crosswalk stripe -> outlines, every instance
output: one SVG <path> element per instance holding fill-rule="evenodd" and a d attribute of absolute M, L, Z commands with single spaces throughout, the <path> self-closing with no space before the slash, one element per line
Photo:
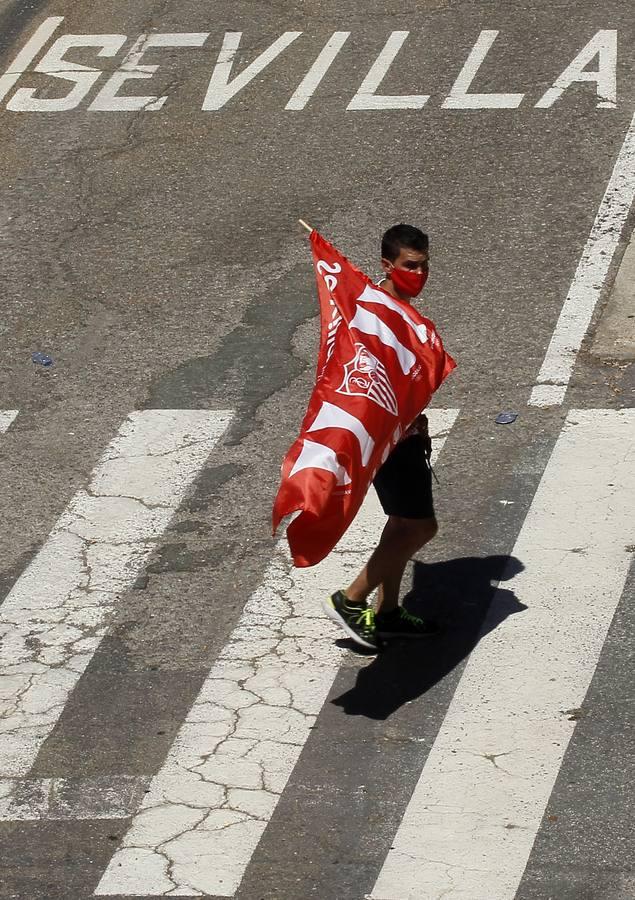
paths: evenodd
<path fill-rule="evenodd" d="M 0 433 L 3 433 L 7 431 L 17 416 L 18 414 L 18 410 L 0 410 Z"/>
<path fill-rule="evenodd" d="M 431 900 L 442 896 L 448 900 L 513 900 L 575 724 L 570 713 L 580 707 L 585 696 L 625 582 L 635 539 L 635 410 L 571 410 L 546 469 L 512 554 L 526 566 L 510 585 L 528 610 L 507 618 L 489 632 L 486 622 L 482 639 L 472 653 L 372 893 L 373 900 Z M 489 616 L 495 623 L 503 598 L 497 593 Z"/>
<path fill-rule="evenodd" d="M 279 542 L 261 587 L 251 596 L 235 629 L 204 684 L 159 774 L 154 778 L 140 810 L 94 892 L 98 895 L 134 894 L 138 896 L 197 893 L 228 897 L 235 893 L 337 674 L 343 652 L 332 640 L 341 634 L 323 615 L 319 603 L 329 591 L 350 581 L 375 546 L 384 516 L 372 491 L 351 529 L 328 559 L 312 569 L 291 569 L 284 539 Z M 459 410 L 428 410 L 435 460 Z"/>
<path fill-rule="evenodd" d="M 635 114 L 629 126 L 604 195 L 559 317 L 529 400 L 529 405 L 545 408 L 561 404 L 564 399 L 580 347 L 591 322 L 597 304 L 601 296 L 607 276 L 635 197 Z"/>
<path fill-rule="evenodd" d="M 106 616 L 122 592 L 129 588 L 217 442 L 231 420 L 231 411 L 153 410 L 131 413 L 93 472 L 88 490 L 78 490 L 40 551 L 0 607 L 0 670 L 2 674 L 0 734 L 1 819 L 12 819 L 12 800 L 18 780 L 30 770 L 42 745 L 58 721 L 69 696 L 93 656 L 106 630 Z"/>

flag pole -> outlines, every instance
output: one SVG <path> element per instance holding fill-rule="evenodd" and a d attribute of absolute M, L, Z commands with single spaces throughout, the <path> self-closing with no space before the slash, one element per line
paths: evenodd
<path fill-rule="evenodd" d="M 303 220 L 299 219 L 298 221 L 307 231 L 311 233 L 314 229 Z"/>

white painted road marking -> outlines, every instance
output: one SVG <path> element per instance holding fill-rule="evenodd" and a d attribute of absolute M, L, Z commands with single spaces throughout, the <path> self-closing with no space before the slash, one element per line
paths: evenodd
<path fill-rule="evenodd" d="M 513 900 L 575 724 L 567 714 L 583 702 L 627 577 L 635 535 L 635 410 L 571 410 L 546 469 L 512 554 L 526 566 L 523 572 L 505 584 L 529 608 L 508 618 L 484 636 L 472 653 L 371 896 L 379 900 Z M 496 595 L 490 613 L 496 622 L 499 618 Z"/>
<path fill-rule="evenodd" d="M 443 108 L 454 109 L 509 108 L 518 108 L 524 97 L 523 93 L 478 93 L 470 94 L 469 89 L 472 83 L 500 32 L 496 30 L 483 30 L 479 36 L 453 86 L 450 93 L 443 104 Z"/>
<path fill-rule="evenodd" d="M 285 107 L 286 110 L 303 110 L 321 82 L 350 35 L 349 31 L 338 31 L 333 34 L 319 55 Z"/>
<path fill-rule="evenodd" d="M 226 32 L 217 62 L 209 83 L 202 110 L 219 110 L 236 94 L 248 84 L 279 56 L 287 47 L 301 36 L 302 32 L 288 31 L 282 35 L 239 74 L 230 79 L 234 61 L 240 46 L 242 32 Z"/>
<path fill-rule="evenodd" d="M 131 414 L 105 453 L 91 478 L 90 489 L 77 492 L 40 551 L 0 606 L 0 663 L 2 674 L 0 730 L 0 778 L 16 779 L 28 773 L 40 748 L 58 721 L 69 695 L 89 663 L 106 630 L 106 616 L 121 593 L 129 588 L 231 419 L 231 411 L 149 410 Z M 10 793 L 5 788 L 2 818 L 11 818 Z"/>
<path fill-rule="evenodd" d="M 24 72 L 37 56 L 40 51 L 46 44 L 59 25 L 64 21 L 64 17 L 49 17 L 39 26 L 31 37 L 18 53 L 4 74 L 0 78 L 0 101 L 2 101 Z"/>
<path fill-rule="evenodd" d="M 56 79 L 70 81 L 74 85 L 67 94 L 59 98 L 39 97 L 35 88 L 18 88 L 7 104 L 7 109 L 14 111 L 46 112 L 71 110 L 76 108 L 87 95 L 102 75 L 102 70 L 65 60 L 65 53 L 74 48 L 94 47 L 98 49 L 97 57 L 115 57 L 128 38 L 123 34 L 100 34 L 96 35 L 64 35 L 58 38 L 35 67 L 35 71 Z"/>
<path fill-rule="evenodd" d="M 595 82 L 598 99 L 597 106 L 601 108 L 615 108 L 617 101 L 617 30 L 599 30 L 558 78 L 553 85 L 536 104 L 536 108 L 546 109 L 551 107 L 569 87 L 576 83 L 587 82 Z M 598 70 L 589 72 L 586 66 L 598 55 Z"/>
<path fill-rule="evenodd" d="M 322 615 L 321 600 L 332 590 L 351 581 L 375 545 L 385 518 L 372 491 L 356 520 L 336 550 L 321 564 L 309 569 L 291 569 L 284 538 L 280 542 L 260 588 L 249 598 L 238 624 L 209 675 L 128 833 L 97 886 L 96 895 L 152 895 L 177 894 L 231 896 L 235 893 L 333 683 L 343 652 L 332 640 L 342 633 Z M 435 460 L 459 411 L 432 409 L 428 411 Z"/>
<path fill-rule="evenodd" d="M 153 48 L 202 47 L 209 36 L 209 32 L 203 33 L 162 33 L 142 34 L 135 42 L 122 63 L 120 69 L 111 76 L 88 108 L 93 111 L 135 111 L 139 110 L 156 111 L 163 107 L 167 97 L 118 95 L 119 90 L 127 81 L 137 79 L 150 79 L 159 67 L 141 62 L 144 54 Z"/>
<path fill-rule="evenodd" d="M 591 321 L 597 303 L 600 298 L 609 269 L 635 196 L 635 115 L 630 124 L 573 280 L 528 403 L 542 408 L 562 404 L 579 350 Z"/>
<path fill-rule="evenodd" d="M 380 95 L 376 93 L 404 43 L 409 35 L 410 31 L 393 31 L 385 45 L 371 67 L 359 89 L 348 105 L 347 110 L 421 109 L 429 99 L 429 95 L 410 95 L 400 96 Z"/>
<path fill-rule="evenodd" d="M 19 411 L 17 410 L 0 410 L 0 433 L 3 433 L 7 431 L 17 416 Z"/>
<path fill-rule="evenodd" d="M 34 69 L 39 73 L 75 83 L 68 94 L 62 97 L 36 96 L 33 88 L 19 88 L 6 105 L 13 112 L 61 112 L 75 109 L 88 95 L 101 76 L 110 74 L 108 81 L 88 109 L 104 111 L 155 111 L 162 108 L 167 97 L 130 97 L 118 94 L 118 89 L 131 78 L 150 78 L 158 66 L 140 63 L 142 54 L 151 47 L 201 47 L 211 32 L 189 33 L 171 32 L 138 36 L 116 73 L 109 66 L 106 71 L 70 62 L 63 57 L 73 47 L 100 47 L 99 57 L 117 56 L 128 39 L 124 34 L 61 35 Z M 570 87 L 581 82 L 595 82 L 599 108 L 615 108 L 617 101 L 617 30 L 599 30 L 536 104 L 535 108 L 549 109 Z M 231 78 L 232 67 L 240 47 L 242 32 L 225 32 L 221 47 L 202 107 L 202 111 L 218 111 L 257 77 L 303 33 L 287 30 L 237 75 Z M 430 99 L 429 95 L 379 95 L 377 91 L 411 32 L 394 30 L 390 35 L 347 108 L 353 110 L 421 109 Z M 481 32 L 442 107 L 448 109 L 518 108 L 524 97 L 523 93 L 467 93 L 500 31 L 486 29 Z M 302 111 L 324 78 L 351 32 L 338 30 L 331 37 L 311 66 L 284 109 Z M 48 18 L 19 53 L 9 69 L 0 79 L 0 102 L 16 83 L 62 21 L 63 17 Z M 598 55 L 598 70 L 589 72 L 586 67 Z"/>

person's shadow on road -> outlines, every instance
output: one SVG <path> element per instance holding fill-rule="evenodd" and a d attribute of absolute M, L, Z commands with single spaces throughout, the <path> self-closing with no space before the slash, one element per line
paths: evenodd
<path fill-rule="evenodd" d="M 513 591 L 494 586 L 492 582 L 508 580 L 524 569 L 523 564 L 514 557 L 500 555 L 482 558 L 471 557 L 430 564 L 415 562 L 412 589 L 403 601 L 410 612 L 425 618 L 436 619 L 444 628 L 440 635 L 416 640 L 396 639 L 387 644 L 370 665 L 359 671 L 355 686 L 331 701 L 350 715 L 360 715 L 383 721 L 404 704 L 422 695 L 441 680 L 469 655 L 478 642 L 480 636 L 492 630 L 510 615 L 528 609 L 516 597 Z M 495 593 L 496 603 L 491 607 Z"/>

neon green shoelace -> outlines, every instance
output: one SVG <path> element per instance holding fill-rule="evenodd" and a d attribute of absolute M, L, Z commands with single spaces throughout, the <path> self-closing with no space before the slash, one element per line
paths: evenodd
<path fill-rule="evenodd" d="M 422 619 L 409 613 L 409 612 L 402 607 L 401 610 L 401 618 L 413 625 L 421 627 L 424 623 Z"/>
<path fill-rule="evenodd" d="M 373 608 L 367 608 L 362 611 L 357 620 L 357 624 L 362 625 L 365 630 L 371 631 L 375 629 L 375 614 Z"/>

